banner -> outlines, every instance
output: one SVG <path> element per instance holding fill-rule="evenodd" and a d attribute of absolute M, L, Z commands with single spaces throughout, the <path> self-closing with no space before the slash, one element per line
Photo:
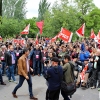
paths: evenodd
<path fill-rule="evenodd" d="M 13 39 L 13 43 L 16 44 L 26 45 L 24 44 L 26 43 L 24 39 Z"/>
<path fill-rule="evenodd" d="M 84 36 L 85 24 L 85 22 L 76 32 L 76 33 L 79 37 L 83 37 Z"/>
<path fill-rule="evenodd" d="M 72 37 L 73 33 L 68 30 L 64 28 L 62 28 L 60 33 L 58 35 L 59 38 L 66 42 L 71 42 Z"/>
<path fill-rule="evenodd" d="M 36 22 L 36 24 L 40 31 L 40 34 L 42 34 L 43 29 L 44 21 L 39 21 L 41 22 Z"/>
<path fill-rule="evenodd" d="M 28 24 L 25 29 L 21 32 L 21 34 L 25 34 L 25 35 L 29 34 L 29 32 L 30 24 Z"/>

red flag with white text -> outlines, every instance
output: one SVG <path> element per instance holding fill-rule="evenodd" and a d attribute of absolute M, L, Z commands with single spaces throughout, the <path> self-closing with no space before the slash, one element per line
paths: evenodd
<path fill-rule="evenodd" d="M 84 36 L 85 26 L 85 22 L 76 32 L 76 33 L 79 37 L 83 37 Z"/>
<path fill-rule="evenodd" d="M 25 35 L 29 34 L 29 32 L 30 24 L 28 24 L 25 28 L 21 33 L 21 34 L 25 34 Z"/>
<path fill-rule="evenodd" d="M 43 29 L 44 21 L 39 21 L 41 22 L 36 22 L 36 24 L 40 31 L 40 34 L 42 34 Z"/>
<path fill-rule="evenodd" d="M 71 42 L 72 37 L 73 33 L 68 30 L 64 28 L 62 28 L 60 33 L 58 35 L 59 38 L 66 42 Z"/>
<path fill-rule="evenodd" d="M 90 38 L 93 39 L 97 38 L 96 37 L 95 33 L 94 32 L 92 28 Z"/>

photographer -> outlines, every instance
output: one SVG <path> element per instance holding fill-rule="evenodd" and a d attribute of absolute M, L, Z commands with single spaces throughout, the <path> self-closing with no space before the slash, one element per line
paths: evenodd
<path fill-rule="evenodd" d="M 44 73 L 45 73 L 45 77 L 48 83 L 48 88 L 46 92 L 46 100 L 59 100 L 60 88 L 61 83 L 62 79 L 63 73 L 62 67 L 58 65 L 59 61 L 57 57 L 53 57 L 51 61 L 51 67 L 49 67 L 45 68 Z"/>

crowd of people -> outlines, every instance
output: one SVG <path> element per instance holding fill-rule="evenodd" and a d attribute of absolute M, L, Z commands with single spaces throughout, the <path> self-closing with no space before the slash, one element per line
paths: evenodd
<path fill-rule="evenodd" d="M 49 38 L 40 38 L 38 41 L 38 45 L 35 40 L 27 38 L 25 41 L 27 42 L 23 45 L 19 44 L 20 43 L 15 43 L 14 44 L 12 40 L 6 41 L 2 41 L 0 44 L 0 79 L 1 85 L 6 85 L 6 84 L 3 80 L 3 76 L 6 75 L 8 79 L 9 82 L 13 82 L 17 84 L 17 85 L 12 93 L 15 98 L 17 98 L 17 97 L 16 93 L 17 89 L 21 87 L 25 79 L 28 81 L 29 87 L 30 99 L 37 100 L 39 100 L 33 96 L 32 89 L 32 82 L 30 76 L 35 77 L 33 76 L 38 75 L 39 77 L 44 76 L 45 80 L 46 78 L 48 88 L 46 92 L 46 100 L 59 100 L 59 96 L 61 87 L 62 80 L 63 80 L 68 84 L 69 84 L 75 81 L 75 85 L 78 89 L 79 87 L 86 88 L 89 86 L 92 89 L 98 88 L 99 91 L 100 89 L 100 45 L 96 43 L 93 39 L 85 39 L 85 38 L 80 41 L 73 42 L 67 43 L 61 40 L 53 42 L 54 43 L 50 42 Z M 64 99 L 65 100 L 70 100 L 69 95 L 67 95 L 65 91 L 61 90 L 61 93 Z M 16 75 L 20 74 L 19 84 L 16 80 Z M 20 35 L 17 39 L 21 39 Z M 72 71 L 72 65 L 74 66 Z M 98 87 L 97 85 L 98 82 Z"/>

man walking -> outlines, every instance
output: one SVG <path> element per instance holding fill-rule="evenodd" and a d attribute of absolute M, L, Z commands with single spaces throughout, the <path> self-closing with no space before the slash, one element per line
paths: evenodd
<path fill-rule="evenodd" d="M 37 100 L 38 100 L 38 99 L 34 97 L 32 90 L 32 82 L 30 73 L 30 69 L 32 71 L 34 70 L 30 67 L 29 66 L 29 59 L 28 61 L 29 50 L 28 49 L 24 49 L 23 52 L 24 54 L 19 58 L 18 63 L 18 69 L 19 79 L 19 83 L 14 89 L 12 93 L 13 97 L 16 98 L 17 98 L 16 91 L 17 93 L 17 91 L 22 85 L 25 79 L 26 79 L 28 84 L 30 96 L 30 99 Z"/>

